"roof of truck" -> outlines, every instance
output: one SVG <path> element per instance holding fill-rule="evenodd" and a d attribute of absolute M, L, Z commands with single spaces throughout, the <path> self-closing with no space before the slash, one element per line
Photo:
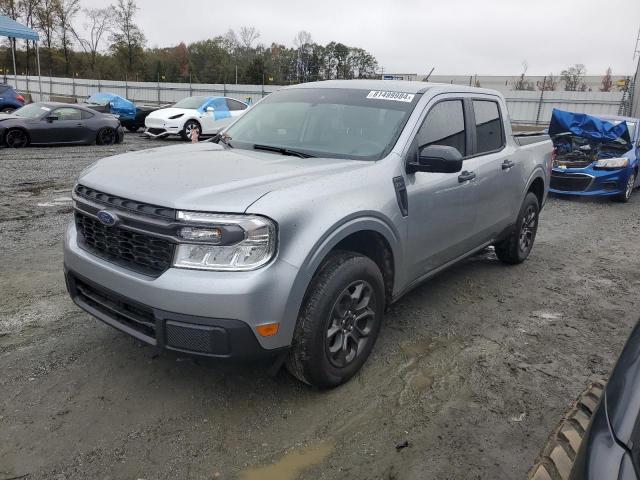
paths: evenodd
<path fill-rule="evenodd" d="M 391 80 L 359 80 L 331 80 L 305 83 L 291 86 L 286 88 L 343 88 L 367 90 L 372 90 L 391 91 L 416 94 L 421 93 L 433 88 L 458 92 L 471 92 L 478 93 L 497 94 L 498 92 L 494 90 L 487 89 L 462 85 L 413 81 Z"/>

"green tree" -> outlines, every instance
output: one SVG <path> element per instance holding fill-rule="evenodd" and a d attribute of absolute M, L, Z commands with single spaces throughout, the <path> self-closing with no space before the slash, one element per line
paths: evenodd
<path fill-rule="evenodd" d="M 112 42 L 111 49 L 127 73 L 132 74 L 142 61 L 144 54 L 144 48 L 146 41 L 144 34 L 135 22 L 135 16 L 138 9 L 135 0 L 119 0 L 114 7 L 114 28 L 110 38 Z"/>

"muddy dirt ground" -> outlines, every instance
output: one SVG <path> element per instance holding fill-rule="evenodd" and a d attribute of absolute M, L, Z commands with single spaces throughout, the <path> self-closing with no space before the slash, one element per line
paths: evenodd
<path fill-rule="evenodd" d="M 62 233 L 71 216 L 70 190 L 78 173 L 98 157 L 157 145 L 128 133 L 124 145 L 112 147 L 31 148 L 20 151 L 0 149 L 0 478 L 51 479 L 345 479 L 523 479 L 552 427 L 589 379 L 606 377 L 637 317 L 637 296 L 640 291 L 640 192 L 626 205 L 600 200 L 550 199 L 543 212 L 537 241 L 529 261 L 517 267 L 503 266 L 489 250 L 465 262 L 410 293 L 392 307 L 373 354 L 361 373 L 348 384 L 329 392 L 314 391 L 296 382 L 283 370 L 273 379 L 262 365 L 221 365 L 153 351 L 75 308 L 65 292 L 62 270 Z"/>

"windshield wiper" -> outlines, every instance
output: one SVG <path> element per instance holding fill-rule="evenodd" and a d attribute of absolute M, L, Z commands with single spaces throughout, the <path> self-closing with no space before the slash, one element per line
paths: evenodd
<path fill-rule="evenodd" d="M 224 133 L 218 133 L 210 140 L 213 142 L 220 144 L 220 143 L 224 144 L 227 148 L 233 148 L 233 147 L 230 143 L 231 137 L 228 135 Z"/>
<path fill-rule="evenodd" d="M 312 158 L 315 156 L 302 152 L 283 147 L 256 144 L 252 147 L 256 150 L 260 150 L 276 152 L 282 154 L 282 155 L 295 156 L 302 158 Z"/>

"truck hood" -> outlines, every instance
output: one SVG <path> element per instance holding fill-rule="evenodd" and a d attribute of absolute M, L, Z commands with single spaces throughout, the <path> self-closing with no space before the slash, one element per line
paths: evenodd
<path fill-rule="evenodd" d="M 0 113 L 0 122 L 4 120 L 13 119 L 11 118 L 16 118 L 14 115 L 5 113 Z"/>
<path fill-rule="evenodd" d="M 134 200 L 177 209 L 235 213 L 242 213 L 259 198 L 270 192 L 294 185 L 298 186 L 324 176 L 366 167 L 371 162 L 321 158 L 301 158 L 271 153 L 237 149 L 227 149 L 213 142 L 156 148 L 104 158 L 86 169 L 81 175 L 78 182 L 88 187 L 107 193 Z"/>

